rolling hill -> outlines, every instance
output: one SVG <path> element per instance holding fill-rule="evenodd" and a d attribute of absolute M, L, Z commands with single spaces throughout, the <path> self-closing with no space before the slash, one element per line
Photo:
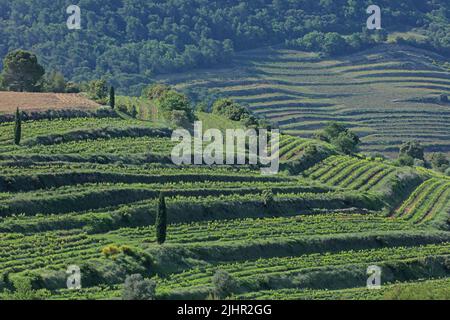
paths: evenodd
<path fill-rule="evenodd" d="M 156 299 L 206 299 L 213 288 L 211 278 L 217 270 L 224 270 L 234 278 L 237 285 L 231 297 L 238 299 L 381 299 L 399 282 L 406 287 L 426 284 L 444 288 L 449 280 L 450 238 L 449 225 L 450 203 L 450 178 L 428 170 L 394 166 L 386 160 L 341 155 L 324 143 L 314 140 L 284 136 L 280 143 L 284 146 L 283 164 L 287 167 L 301 156 L 304 144 L 314 144 L 329 151 L 329 155 L 298 174 L 283 172 L 276 176 L 262 176 L 257 169 L 245 166 L 174 166 L 167 160 L 171 149 L 170 130 L 152 122 L 132 119 L 92 117 L 50 120 L 28 121 L 23 122 L 23 144 L 14 146 L 11 140 L 13 123 L 5 122 L 0 124 L 0 288 L 12 290 L 17 283 L 29 283 L 33 290 L 28 297 L 47 299 L 120 299 L 125 276 L 138 273 L 157 282 Z M 154 227 L 159 194 L 165 192 L 168 211 L 168 239 L 162 246 L 156 243 Z M 383 291 L 365 290 L 367 267 L 374 264 L 383 268 Z M 81 268 L 82 290 L 66 290 L 67 267 L 74 264 Z M 202 119 L 214 123 L 221 120 L 203 113 Z M 274 199 L 268 200 L 263 194 L 270 189 Z M 11 294 L 3 291 L 0 298 L 9 299 Z"/>
<path fill-rule="evenodd" d="M 268 48 L 249 51 L 238 54 L 231 65 L 218 69 L 176 74 L 158 78 L 158 80 L 170 84 L 198 99 L 198 88 L 204 88 L 201 98 L 208 95 L 229 97 L 245 105 L 255 113 L 266 118 L 275 123 L 287 134 L 303 137 L 311 137 L 314 132 L 324 126 L 327 121 L 339 121 L 350 127 L 362 137 L 362 150 L 368 152 L 379 152 L 392 156 L 398 153 L 398 147 L 403 142 L 415 139 L 421 141 L 428 151 L 441 151 L 450 154 L 450 103 L 440 101 L 440 95 L 450 95 L 450 71 L 441 66 L 447 59 L 436 54 L 406 46 L 388 44 L 356 54 L 331 59 L 321 58 L 318 54 L 275 48 Z"/>

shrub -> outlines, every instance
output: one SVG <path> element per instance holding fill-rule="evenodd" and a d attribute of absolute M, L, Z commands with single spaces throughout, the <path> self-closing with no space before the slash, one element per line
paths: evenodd
<path fill-rule="evenodd" d="M 321 132 L 316 133 L 315 137 L 320 140 L 328 142 L 336 146 L 338 150 L 346 154 L 352 154 L 357 151 L 360 140 L 358 136 L 343 125 L 336 122 L 330 122 Z"/>
<path fill-rule="evenodd" d="M 171 90 L 171 87 L 167 85 L 156 83 L 158 84 L 153 84 L 147 87 L 142 90 L 142 96 L 152 100 L 160 99 L 165 93 Z"/>
<path fill-rule="evenodd" d="M 141 274 L 136 274 L 129 276 L 127 276 L 125 281 L 122 293 L 122 300 L 154 300 L 156 295 L 156 282 L 148 279 L 144 279 Z"/>
<path fill-rule="evenodd" d="M 215 102 L 212 107 L 212 113 L 224 116 L 229 119 L 233 121 L 242 121 L 248 124 L 256 124 L 256 118 L 244 107 L 230 99 L 224 98 L 225 99 L 220 99 Z"/>
<path fill-rule="evenodd" d="M 420 144 L 418 141 L 411 141 L 404 143 L 400 148 L 400 156 L 404 155 L 414 158 L 412 159 L 417 159 L 424 160 L 424 149 Z"/>
<path fill-rule="evenodd" d="M 214 287 L 213 291 L 213 295 L 215 299 L 223 300 L 224 299 L 230 296 L 236 289 L 237 285 L 235 281 L 232 277 L 228 272 L 221 270 L 217 270 L 212 279 L 212 283 Z"/>
<path fill-rule="evenodd" d="M 430 157 L 430 161 L 433 169 L 437 170 L 438 171 L 445 172 L 449 166 L 450 165 L 450 161 L 449 161 L 444 153 L 432 153 Z"/>
<path fill-rule="evenodd" d="M 274 201 L 274 195 L 272 191 L 273 190 L 264 190 L 262 193 L 262 197 L 264 205 L 264 206 L 269 207 L 273 205 Z"/>
<path fill-rule="evenodd" d="M 425 167 L 425 161 L 423 160 L 418 159 L 414 159 L 414 166 L 419 167 Z"/>
<path fill-rule="evenodd" d="M 172 112 L 176 110 L 185 112 L 189 121 L 189 122 L 193 122 L 195 119 L 189 100 L 186 95 L 173 90 L 170 90 L 163 93 L 161 97 L 158 100 L 158 104 L 161 111 L 165 119 L 170 121 L 172 114 Z"/>
<path fill-rule="evenodd" d="M 87 85 L 87 89 L 89 97 L 97 102 L 101 104 L 106 104 L 107 102 L 109 90 L 105 80 L 103 79 L 99 79 L 101 80 L 94 80 L 88 83 Z"/>
<path fill-rule="evenodd" d="M 420 283 L 418 284 L 404 284 L 396 285 L 391 288 L 387 290 L 382 299 L 389 300 L 450 300 L 450 287 L 441 287 L 437 286 L 432 283 Z"/>
<path fill-rule="evenodd" d="M 189 128 L 189 127 L 191 124 L 189 120 L 189 118 L 186 112 L 187 111 L 178 110 L 174 110 L 172 111 L 171 120 L 172 124 L 177 127 L 185 128 Z"/>
<path fill-rule="evenodd" d="M 400 166 L 413 166 L 414 164 L 414 158 L 408 155 L 400 155 L 398 159 L 397 160 L 396 164 Z"/>
<path fill-rule="evenodd" d="M 118 246 L 114 245 L 110 245 L 103 247 L 101 251 L 103 255 L 104 255 L 107 257 L 111 257 L 117 255 L 121 253 L 121 249 Z"/>
<path fill-rule="evenodd" d="M 32 287 L 32 283 L 31 279 L 23 277 L 13 279 L 13 283 L 14 287 L 14 291 L 5 290 L 3 294 L 0 296 L 0 300 L 44 300 L 50 297 L 51 293 L 47 289 L 35 290 Z"/>

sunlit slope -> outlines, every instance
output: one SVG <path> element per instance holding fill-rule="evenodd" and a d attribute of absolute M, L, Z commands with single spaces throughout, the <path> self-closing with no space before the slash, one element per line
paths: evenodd
<path fill-rule="evenodd" d="M 324 126 L 327 121 L 334 120 L 346 123 L 362 136 L 363 150 L 372 152 L 395 153 L 402 142 L 413 139 L 419 140 L 427 147 L 427 151 L 437 151 L 450 152 L 450 103 L 439 102 L 439 95 L 443 94 L 450 95 L 450 72 L 440 67 L 445 58 L 429 52 L 408 47 L 395 45 L 384 45 L 377 48 L 357 54 L 333 59 L 321 59 L 317 54 L 281 49 L 263 49 L 245 52 L 237 56 L 233 65 L 222 69 L 206 70 L 174 75 L 160 79 L 188 92 L 200 87 L 207 88 L 210 93 L 228 96 L 246 105 L 253 111 L 277 123 L 287 133 L 308 138 L 318 129 Z"/>

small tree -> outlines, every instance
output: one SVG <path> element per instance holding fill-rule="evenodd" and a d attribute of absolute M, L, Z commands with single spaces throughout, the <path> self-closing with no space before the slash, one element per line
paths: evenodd
<path fill-rule="evenodd" d="M 109 102 L 112 109 L 116 108 L 115 107 L 115 88 L 112 86 L 111 85 L 109 97 Z"/>
<path fill-rule="evenodd" d="M 331 143 L 337 147 L 340 151 L 344 153 L 349 154 L 355 153 L 358 149 L 358 145 L 360 144 L 360 140 L 358 136 L 353 132 L 348 129 L 343 125 L 336 122 L 329 122 L 325 128 L 321 131 L 316 134 L 317 139 Z"/>
<path fill-rule="evenodd" d="M 167 213 L 165 199 L 164 195 L 161 191 L 159 198 L 158 210 L 155 223 L 156 227 L 156 237 L 157 241 L 159 244 L 163 244 L 166 240 L 167 228 Z"/>
<path fill-rule="evenodd" d="M 449 161 L 444 153 L 438 152 L 440 153 L 435 153 L 431 154 L 430 159 L 431 164 L 433 169 L 444 172 L 450 165 L 450 161 Z"/>
<path fill-rule="evenodd" d="M 139 274 L 135 274 L 130 276 L 127 276 L 125 281 L 122 293 L 122 300 L 154 300 L 156 295 L 156 284 L 154 280 L 145 279 Z"/>
<path fill-rule="evenodd" d="M 217 299 L 222 300 L 230 296 L 236 289 L 237 285 L 235 281 L 232 277 L 228 272 L 221 270 L 217 270 L 212 279 L 212 283 L 214 287 L 213 292 L 214 298 Z"/>
<path fill-rule="evenodd" d="M 413 159 L 417 159 L 424 160 L 424 149 L 418 141 L 411 141 L 404 143 L 400 148 L 400 156 L 404 155 L 412 157 Z"/>
<path fill-rule="evenodd" d="M 269 207 L 273 205 L 274 201 L 274 195 L 272 190 L 264 190 L 262 193 L 263 202 L 265 207 Z"/>
<path fill-rule="evenodd" d="M 15 116 L 14 136 L 14 143 L 17 145 L 19 145 L 21 140 L 21 132 L 22 134 L 21 125 L 22 121 L 21 116 L 21 114 L 18 108 L 17 108 Z"/>
<path fill-rule="evenodd" d="M 106 81 L 107 80 L 101 79 L 99 80 L 94 80 L 88 83 L 88 94 L 90 98 L 98 102 L 98 103 L 105 104 L 107 103 L 108 93 L 108 87 Z"/>

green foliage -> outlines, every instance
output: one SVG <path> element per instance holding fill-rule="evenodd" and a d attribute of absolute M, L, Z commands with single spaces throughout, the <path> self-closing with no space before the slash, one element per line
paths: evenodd
<path fill-rule="evenodd" d="M 256 118 L 244 107 L 230 99 L 226 98 L 217 100 L 212 107 L 212 113 L 223 116 L 233 121 L 242 121 L 245 126 L 251 126 L 257 124 Z"/>
<path fill-rule="evenodd" d="M 262 176 L 258 168 L 229 166 L 186 166 L 179 168 L 165 162 L 155 154 L 169 154 L 171 148 L 170 129 L 157 129 L 153 123 L 132 118 L 82 118 L 24 121 L 22 146 L 14 146 L 10 138 L 0 142 L 1 155 L 0 196 L 0 244 L 0 290 L 11 287 L 15 280 L 33 270 L 32 284 L 20 285 L 20 296 L 26 299 L 40 298 L 34 288 L 53 290 L 47 299 L 172 299 L 205 298 L 213 291 L 214 298 L 257 297 L 264 294 L 288 298 L 301 296 L 297 287 L 307 296 L 312 289 L 327 289 L 332 296 L 336 289 L 347 288 L 347 298 L 359 298 L 367 277 L 366 268 L 376 260 L 383 269 L 383 281 L 415 281 L 421 278 L 448 277 L 449 235 L 446 229 L 450 196 L 449 180 L 442 174 L 422 168 L 397 168 L 389 160 L 337 154 L 334 147 L 325 142 L 282 135 L 279 144 L 282 163 L 287 165 L 297 161 L 292 175 Z M 83 288 L 79 292 L 65 289 L 67 263 L 81 266 Z M 326 129 L 327 136 L 342 135 L 346 127 L 335 125 Z M 14 127 L 13 121 L 0 124 L 0 134 L 9 135 Z M 211 114 L 203 115 L 219 122 L 224 118 Z M 157 245 L 165 240 L 170 234 L 170 245 Z M 8 298 L 13 292 L 6 291 L 0 298 Z M 170 225 L 166 222 L 170 211 Z M 260 292 L 273 289 L 272 293 Z"/>
<path fill-rule="evenodd" d="M 272 190 L 264 190 L 262 193 L 262 195 L 264 206 L 269 207 L 271 207 L 274 203 L 274 195 Z"/>
<path fill-rule="evenodd" d="M 382 37 L 378 36 L 379 32 L 374 38 L 365 33 L 354 33 L 345 37 L 335 32 L 327 32 L 313 31 L 306 34 L 301 38 L 286 41 L 286 45 L 291 48 L 296 49 L 310 51 L 318 51 L 330 56 L 341 55 L 350 53 L 373 47 L 377 43 L 386 41 L 386 37 Z"/>
<path fill-rule="evenodd" d="M 171 90 L 171 87 L 167 85 L 158 83 L 157 83 L 150 85 L 142 90 L 142 96 L 150 100 L 155 100 L 159 99 L 166 93 Z"/>
<path fill-rule="evenodd" d="M 67 90 L 72 91 L 75 89 L 71 88 L 67 88 L 68 84 L 67 84 L 63 74 L 61 72 L 53 71 L 47 74 L 46 74 L 44 86 L 44 91 L 49 92 L 61 93 L 65 93 Z"/>
<path fill-rule="evenodd" d="M 19 145 L 21 140 L 22 134 L 22 117 L 21 113 L 17 107 L 17 109 L 15 114 L 14 131 L 14 143 L 17 145 Z"/>
<path fill-rule="evenodd" d="M 446 155 L 443 153 L 432 153 L 430 156 L 430 161 L 433 169 L 441 172 L 445 172 L 449 167 L 450 166 L 450 162 Z"/>
<path fill-rule="evenodd" d="M 171 118 L 171 122 L 175 127 L 180 128 L 187 128 L 191 127 L 192 124 L 191 123 L 188 115 L 186 111 L 182 110 L 173 110 L 172 113 Z"/>
<path fill-rule="evenodd" d="M 414 165 L 414 161 L 415 159 L 409 155 L 405 154 L 401 154 L 396 161 L 396 163 L 400 166 L 412 166 Z"/>
<path fill-rule="evenodd" d="M 30 52 L 22 50 L 19 50 L 8 53 L 3 61 L 3 69 L 2 76 L 3 86 L 12 91 L 21 91 L 19 92 L 28 91 L 40 91 L 42 83 L 41 82 L 42 78 L 45 73 L 44 69 L 38 62 L 36 55 Z"/>
<path fill-rule="evenodd" d="M 0 293 L 0 299 L 9 300 L 44 300 L 48 299 L 51 295 L 50 291 L 44 289 L 36 290 L 32 288 L 32 283 L 30 278 L 24 277 L 18 277 L 13 280 L 14 291 L 5 290 L 3 294 Z"/>
<path fill-rule="evenodd" d="M 237 286 L 236 282 L 231 275 L 227 272 L 223 270 L 217 270 L 212 278 L 212 284 L 214 288 L 213 291 L 213 296 L 219 300 L 223 300 L 231 295 L 235 291 Z"/>
<path fill-rule="evenodd" d="M 108 245 L 101 249 L 102 254 L 106 257 L 112 257 L 121 253 L 121 249 L 117 246 L 115 245 Z"/>
<path fill-rule="evenodd" d="M 343 125 L 335 122 L 329 122 L 323 130 L 315 136 L 319 139 L 330 143 L 336 146 L 338 150 L 346 154 L 353 154 L 358 150 L 358 146 L 360 142 L 359 138 L 356 134 L 349 130 Z"/>
<path fill-rule="evenodd" d="M 322 1 L 312 4 L 307 0 L 285 2 L 279 1 L 262 1 L 251 2 L 240 0 L 225 2 L 218 0 L 210 1 L 206 7 L 203 0 L 187 0 L 166 2 L 126 2 L 100 3 L 93 0 L 87 0 L 82 6 L 84 20 L 82 28 L 88 36 L 74 39 L 75 35 L 68 35 L 61 32 L 61 9 L 68 5 L 64 0 L 27 0 L 18 5 L 6 3 L 1 7 L 3 14 L 0 25 L 2 44 L 0 55 L 19 47 L 33 48 L 47 64 L 48 69 L 63 70 L 67 78 L 73 81 L 79 81 L 98 78 L 108 74 L 116 87 L 138 94 L 151 75 L 178 72 L 199 67 L 206 67 L 231 61 L 234 52 L 302 38 L 313 31 L 326 33 L 332 30 L 340 34 L 339 40 L 332 37 L 323 42 L 331 52 L 337 52 L 341 44 L 343 35 L 359 33 L 367 18 L 367 1 L 339 1 L 332 4 L 328 1 Z M 443 0 L 434 1 L 432 5 L 406 0 L 383 2 L 383 24 L 387 26 L 398 26 L 422 29 L 428 39 L 423 45 L 445 53 L 449 51 L 447 2 Z M 36 15 L 35 8 L 39 8 L 41 15 Z M 30 36 L 18 37 L 18 33 Z M 60 28 L 48 27 L 57 24 Z M 364 43 L 364 40 L 350 43 Z M 375 38 L 379 32 L 373 32 Z"/>
<path fill-rule="evenodd" d="M 424 149 L 418 141 L 409 141 L 401 145 L 400 150 L 399 157 L 406 156 L 408 156 L 414 159 L 424 160 Z"/>
<path fill-rule="evenodd" d="M 395 285 L 387 290 L 384 294 L 383 297 L 384 300 L 450 300 L 450 286 L 437 286 L 433 283 L 416 283 L 418 284 L 403 285 L 401 284 Z"/>
<path fill-rule="evenodd" d="M 167 211 L 165 199 L 164 194 L 161 192 L 159 196 L 158 209 L 156 217 L 155 227 L 156 229 L 156 237 L 158 244 L 162 244 L 166 241 L 167 231 Z"/>
<path fill-rule="evenodd" d="M 139 274 L 134 274 L 126 278 L 122 292 L 122 300 L 154 300 L 156 296 L 155 292 L 156 290 L 156 284 L 153 280 L 145 279 Z"/>
<path fill-rule="evenodd" d="M 107 80 L 101 79 L 97 80 L 93 80 L 87 84 L 87 90 L 89 97 L 99 103 L 104 105 L 107 103 L 108 95 L 108 87 L 106 81 Z"/>
<path fill-rule="evenodd" d="M 190 102 L 186 95 L 173 90 L 167 90 L 169 91 L 164 91 L 158 99 L 159 108 L 163 115 L 165 119 L 171 121 L 173 111 L 180 111 L 184 112 L 189 122 L 194 122 L 195 118 Z"/>

